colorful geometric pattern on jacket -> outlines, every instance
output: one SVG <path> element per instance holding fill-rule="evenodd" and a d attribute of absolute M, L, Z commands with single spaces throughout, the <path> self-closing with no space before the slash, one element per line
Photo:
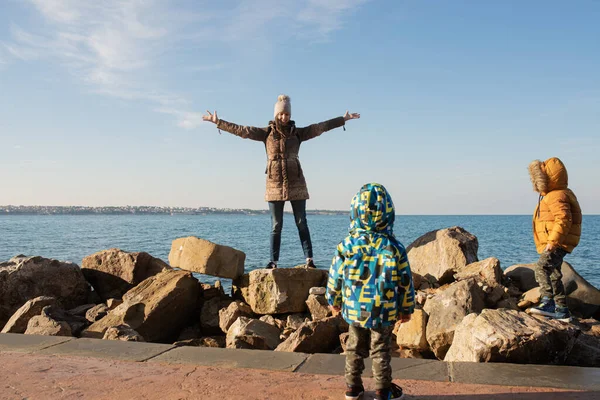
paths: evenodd
<path fill-rule="evenodd" d="M 349 234 L 338 246 L 330 268 L 326 295 L 329 305 L 342 307 L 342 315 L 348 323 L 367 328 L 373 328 L 393 325 L 398 318 L 398 314 L 410 314 L 414 312 L 415 298 L 411 271 L 404 246 L 393 236 L 393 225 L 395 217 L 394 206 L 390 196 L 382 185 L 371 183 L 363 186 L 353 199 L 351 205 L 351 222 Z"/>

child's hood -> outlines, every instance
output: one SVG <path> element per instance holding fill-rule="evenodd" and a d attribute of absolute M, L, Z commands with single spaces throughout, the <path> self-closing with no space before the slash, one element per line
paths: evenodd
<path fill-rule="evenodd" d="M 363 186 L 354 197 L 351 203 L 351 221 L 350 232 L 361 230 L 372 231 L 386 233 L 392 233 L 395 216 L 394 206 L 391 198 L 385 187 L 376 183 L 370 183 Z"/>
<path fill-rule="evenodd" d="M 563 190 L 568 188 L 568 176 L 566 168 L 560 159 L 553 157 L 543 162 L 536 160 L 530 163 L 529 168 L 530 177 L 535 191 L 544 196 L 551 191 L 556 190 Z"/>

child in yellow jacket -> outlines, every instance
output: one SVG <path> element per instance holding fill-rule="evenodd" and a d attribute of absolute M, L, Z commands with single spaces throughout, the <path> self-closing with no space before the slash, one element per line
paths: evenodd
<path fill-rule="evenodd" d="M 539 200 L 533 216 L 533 233 L 535 245 L 540 256 L 535 268 L 535 278 L 539 285 L 542 298 L 540 305 L 529 309 L 530 313 L 542 315 L 565 321 L 570 321 L 570 313 L 567 306 L 565 289 L 561 280 L 562 276 L 561 267 L 565 255 L 572 252 L 579 242 L 581 234 L 582 212 L 575 194 L 568 187 L 568 176 L 566 168 L 560 159 L 553 157 L 543 162 L 536 160 L 529 164 L 529 174 L 535 190 L 540 194 Z"/>

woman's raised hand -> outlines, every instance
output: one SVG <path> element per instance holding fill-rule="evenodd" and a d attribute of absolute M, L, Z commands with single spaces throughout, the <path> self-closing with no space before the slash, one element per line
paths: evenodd
<path fill-rule="evenodd" d="M 216 110 L 215 110 L 213 114 L 211 114 L 208 110 L 206 111 L 208 115 L 203 115 L 202 118 L 205 121 L 213 122 L 213 123 L 217 124 L 219 120 Z"/>
<path fill-rule="evenodd" d="M 345 121 L 347 121 L 353 119 L 358 119 L 360 118 L 360 114 L 358 113 L 349 113 L 349 111 L 346 111 L 345 115 L 343 117 Z"/>

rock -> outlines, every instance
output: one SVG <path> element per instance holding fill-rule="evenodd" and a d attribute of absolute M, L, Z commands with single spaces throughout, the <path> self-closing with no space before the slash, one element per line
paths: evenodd
<path fill-rule="evenodd" d="M 104 250 L 91 255 L 84 258 L 82 262 L 82 270 L 85 277 L 102 299 L 104 302 L 110 298 L 120 298 L 129 290 L 144 280 L 159 273 L 165 269 L 171 269 L 165 262 L 144 252 L 137 252 L 131 253 L 123 251 L 119 249 L 113 248 L 114 249 Z"/>
<path fill-rule="evenodd" d="M 332 317 L 322 320 L 306 322 L 275 349 L 277 351 L 312 353 L 328 353 L 340 345 L 339 340 L 339 332 L 337 317 Z"/>
<path fill-rule="evenodd" d="M 221 329 L 225 333 L 227 333 L 231 325 L 241 316 L 252 318 L 254 315 L 251 308 L 246 304 L 240 301 L 232 301 L 227 308 L 223 308 L 219 310 L 219 325 Z"/>
<path fill-rule="evenodd" d="M 281 331 L 286 328 L 286 321 L 274 317 L 270 315 L 264 315 L 259 318 L 259 320 L 260 320 L 276 327 Z"/>
<path fill-rule="evenodd" d="M 578 330 L 571 325 L 562 323 L 558 321 L 541 318 L 535 318 L 521 311 L 509 310 L 497 310 L 485 309 L 478 315 L 474 314 L 468 315 L 457 328 L 452 346 L 446 354 L 445 361 L 496 362 L 502 362 L 532 364 L 563 364 L 567 358 L 569 349 L 573 346 Z"/>
<path fill-rule="evenodd" d="M 40 315 L 43 308 L 47 306 L 56 304 L 56 298 L 41 296 L 33 299 L 29 300 L 13 314 L 0 333 L 23 333 L 27 330 L 28 322 L 32 317 Z"/>
<path fill-rule="evenodd" d="M 189 326 L 183 329 L 178 336 L 177 339 L 178 342 L 183 341 L 193 340 L 201 338 L 203 335 L 200 326 L 199 322 L 191 326 Z"/>
<path fill-rule="evenodd" d="M 307 298 L 306 303 L 312 317 L 312 320 L 317 320 L 324 319 L 332 315 L 330 308 L 324 295 L 309 295 L 308 300 Z"/>
<path fill-rule="evenodd" d="M 482 283 L 491 287 L 502 285 L 502 280 L 503 272 L 500 266 L 500 262 L 497 258 L 491 257 L 484 260 L 472 263 L 458 268 L 454 278 L 458 281 L 465 280 L 471 278 L 473 278 Z"/>
<path fill-rule="evenodd" d="M 410 321 L 399 325 L 396 334 L 396 342 L 400 348 L 405 348 L 414 349 L 418 351 L 425 351 L 429 349 L 429 345 L 427 340 L 426 331 L 428 317 L 427 313 L 420 309 L 415 309 Z"/>
<path fill-rule="evenodd" d="M 31 318 L 28 322 L 27 328 L 25 334 L 39 335 L 54 336 L 72 336 L 72 332 L 70 326 L 67 322 L 61 321 L 57 321 L 51 318 L 46 315 L 39 315 Z"/>
<path fill-rule="evenodd" d="M 600 290 L 597 289 L 578 274 L 568 262 L 563 262 L 561 269 L 563 276 L 562 280 L 567 296 L 567 304 L 571 312 L 578 316 L 585 318 L 592 317 L 595 313 L 600 312 Z M 534 268 L 535 264 L 518 264 L 507 268 L 503 273 L 518 286 L 521 291 L 525 292 L 535 287 L 538 287 L 534 274 Z"/>
<path fill-rule="evenodd" d="M 309 291 L 309 295 L 325 295 L 326 293 L 326 288 L 324 287 L 311 287 Z"/>
<path fill-rule="evenodd" d="M 201 311 L 200 318 L 201 329 L 204 333 L 210 335 L 215 335 L 222 334 L 223 332 L 220 326 L 220 310 L 225 309 L 234 301 L 230 298 L 215 297 L 203 303 Z"/>
<path fill-rule="evenodd" d="M 423 276 L 411 270 L 411 273 L 413 281 L 413 286 L 415 290 L 415 291 L 419 289 L 421 285 L 424 280 Z"/>
<path fill-rule="evenodd" d="M 96 306 L 98 304 L 92 303 L 88 303 L 90 304 L 85 304 L 74 308 L 69 310 L 68 311 L 69 314 L 82 317 L 86 317 L 85 316 L 88 310 Z"/>
<path fill-rule="evenodd" d="M 111 327 L 107 329 L 103 337 L 104 340 L 117 340 L 124 341 L 145 342 L 144 338 L 137 332 L 128 325 L 123 324 L 117 326 Z"/>
<path fill-rule="evenodd" d="M 427 294 L 424 292 L 419 290 L 419 291 L 416 292 L 415 297 L 416 305 L 423 307 L 426 302 L 427 298 Z"/>
<path fill-rule="evenodd" d="M 309 319 L 304 315 L 306 314 L 299 313 L 295 313 L 297 314 L 292 314 L 288 315 L 286 322 L 286 327 L 295 330 L 299 329 L 304 323 L 309 322 Z"/>
<path fill-rule="evenodd" d="M 252 349 L 273 350 L 279 345 L 280 341 L 279 337 L 280 333 L 279 329 L 271 325 L 257 319 L 253 319 L 241 316 L 232 324 L 227 333 L 226 344 L 226 348 L 239 348 Z"/>
<path fill-rule="evenodd" d="M 307 307 L 305 302 L 308 297 L 310 288 L 324 285 L 328 275 L 327 271 L 317 269 L 299 268 L 279 268 L 270 270 L 264 269 L 254 270 L 234 281 L 235 291 L 240 294 L 256 314 L 278 314 L 304 312 Z"/>
<path fill-rule="evenodd" d="M 169 262 L 171 266 L 190 271 L 218 277 L 233 279 L 240 277 L 244 272 L 245 253 L 233 248 L 216 244 L 209 241 L 193 237 L 186 238 L 180 238 L 173 241 L 169 257 Z"/>
<path fill-rule="evenodd" d="M 93 323 L 101 319 L 105 316 L 106 316 L 109 310 L 108 306 L 104 304 L 98 304 L 86 312 L 85 317 L 89 322 Z"/>
<path fill-rule="evenodd" d="M 396 351 L 392 353 L 392 357 L 405 358 L 419 359 L 423 359 L 424 357 L 423 356 L 418 350 L 410 348 L 400 348 L 396 350 Z"/>
<path fill-rule="evenodd" d="M 108 308 L 108 310 L 112 310 L 124 302 L 120 299 L 111 298 L 106 301 L 106 304 Z"/>
<path fill-rule="evenodd" d="M 213 298 L 218 297 L 225 297 L 224 289 L 223 289 L 222 285 L 221 285 L 216 286 L 216 281 L 214 286 L 209 284 L 201 283 L 202 293 L 202 300 L 207 301 Z"/>
<path fill-rule="evenodd" d="M 462 267 L 477 261 L 478 241 L 476 237 L 460 227 L 452 227 L 445 229 L 437 230 L 429 232 L 415 240 L 407 249 L 411 270 L 424 277 L 429 274 L 437 279 L 441 284 L 451 282 L 456 271 Z"/>
<path fill-rule="evenodd" d="M 135 330 L 148 342 L 159 342 L 170 343 L 185 326 L 189 326 L 192 318 L 195 314 L 199 291 L 198 281 L 188 272 L 165 269 L 160 273 L 145 280 L 123 296 L 123 303 L 110 312 L 102 319 L 94 323 L 83 332 L 83 337 L 103 337 L 106 330 L 110 327 L 126 324 Z"/>
<path fill-rule="evenodd" d="M 226 336 L 212 336 L 210 337 L 205 337 L 193 339 L 184 340 L 173 343 L 173 345 L 178 346 L 206 347 L 219 348 L 226 348 Z"/>
<path fill-rule="evenodd" d="M 511 298 L 504 299 L 499 301 L 496 305 L 496 309 L 507 309 L 519 311 L 520 309 L 518 305 L 518 301 L 516 298 L 510 297 Z"/>
<path fill-rule="evenodd" d="M 600 337 L 584 334 L 580 334 L 576 339 L 574 344 L 565 362 L 566 365 L 569 365 L 583 367 L 593 367 L 597 368 L 600 367 Z"/>
<path fill-rule="evenodd" d="M 541 297 L 540 292 L 540 287 L 536 287 L 522 294 L 519 300 L 518 305 L 519 309 L 525 309 L 530 307 L 540 302 Z"/>
<path fill-rule="evenodd" d="M 0 326 L 4 326 L 10 317 L 29 300 L 42 296 L 53 297 L 65 308 L 70 309 L 86 303 L 90 292 L 90 287 L 77 264 L 39 257 L 28 257 L 20 255 L 15 257 L 8 261 L 0 263 Z"/>
<path fill-rule="evenodd" d="M 85 317 L 74 315 L 55 305 L 51 305 L 43 308 L 41 314 L 41 315 L 49 318 L 56 321 L 65 322 L 70 326 L 71 331 L 71 335 L 78 336 L 84 328 L 86 328 L 89 324 Z"/>
<path fill-rule="evenodd" d="M 424 310 L 429 316 L 426 329 L 426 337 L 432 351 L 438 359 L 443 359 L 453 340 L 455 330 L 465 316 L 473 312 L 478 313 L 484 308 L 484 293 L 473 278 L 452 284 L 444 290 L 440 290 L 435 297 L 429 299 L 425 305 Z"/>

